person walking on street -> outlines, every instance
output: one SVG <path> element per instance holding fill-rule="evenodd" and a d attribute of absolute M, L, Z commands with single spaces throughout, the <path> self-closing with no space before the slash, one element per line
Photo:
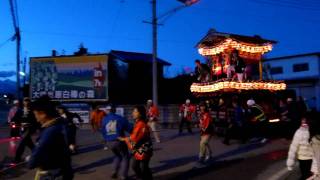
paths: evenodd
<path fill-rule="evenodd" d="M 110 106 L 110 113 L 107 114 L 104 118 L 102 122 L 102 129 L 101 131 L 103 135 L 106 142 L 108 142 L 108 146 L 111 147 L 112 152 L 115 156 L 114 161 L 114 167 L 113 172 L 111 178 L 114 179 L 118 178 L 118 174 L 120 170 L 120 179 L 124 180 L 128 178 L 128 173 L 130 157 L 129 151 L 127 146 L 125 142 L 121 141 L 117 138 L 125 137 L 125 132 L 131 133 L 132 128 L 128 120 L 120 116 L 115 114 L 116 110 L 114 106 Z"/>
<path fill-rule="evenodd" d="M 13 105 L 10 109 L 8 114 L 7 121 L 9 123 L 11 123 L 15 115 L 19 108 L 20 102 L 19 104 L 19 100 L 14 100 L 13 103 Z"/>
<path fill-rule="evenodd" d="M 307 105 L 304 98 L 302 96 L 298 96 L 300 97 L 297 97 L 297 103 L 296 101 L 297 105 L 297 106 L 301 114 L 304 115 L 307 111 L 308 110 Z"/>
<path fill-rule="evenodd" d="M 77 127 L 78 129 L 77 124 L 79 124 L 82 122 L 81 118 L 77 113 L 73 113 L 67 110 L 66 107 L 62 106 L 58 106 L 57 109 L 60 116 L 66 120 L 66 122 L 68 130 L 68 139 L 69 147 L 70 151 L 74 154 L 76 153 L 76 141 Z"/>
<path fill-rule="evenodd" d="M 23 103 L 23 109 L 19 109 L 15 115 L 13 119 L 17 122 L 18 121 L 20 122 L 22 129 L 22 138 L 17 148 L 15 159 L 16 163 L 18 163 L 22 161 L 22 156 L 26 147 L 30 148 L 32 151 L 35 146 L 32 139 L 32 136 L 40 127 L 39 123 L 36 120 L 31 108 L 31 102 L 29 98 L 24 98 Z"/>
<path fill-rule="evenodd" d="M 28 162 L 29 169 L 37 169 L 36 173 L 35 180 L 40 180 L 46 178 L 50 179 L 54 179 L 61 176 L 63 180 L 73 180 L 73 171 L 71 165 L 71 155 L 69 150 L 65 124 L 60 119 L 59 115 L 56 110 L 55 104 L 46 97 L 41 97 L 32 104 L 33 111 L 35 115 L 36 119 L 41 125 L 41 132 L 37 141 L 37 143 Z"/>
<path fill-rule="evenodd" d="M 160 113 L 159 112 L 158 107 L 155 106 L 152 100 L 148 100 L 147 103 L 147 114 L 148 124 L 151 128 L 152 132 L 157 143 L 161 143 L 159 133 L 157 126 L 157 125 L 159 118 Z"/>
<path fill-rule="evenodd" d="M 101 127 L 101 123 L 103 118 L 105 117 L 106 113 L 102 110 L 100 110 L 98 105 L 95 105 L 93 108 L 92 112 L 90 114 L 90 123 L 92 127 L 93 132 L 95 132 L 100 131 Z"/>
<path fill-rule="evenodd" d="M 14 119 L 14 118 L 16 114 L 19 109 L 20 104 L 19 101 L 20 100 L 14 100 L 13 103 L 13 107 L 10 108 L 7 119 L 8 124 L 11 126 L 10 129 L 10 137 L 15 138 L 20 136 L 20 127 L 15 124 Z"/>
<path fill-rule="evenodd" d="M 118 140 L 125 141 L 128 147 L 132 152 L 134 157 L 133 160 L 132 167 L 138 179 L 147 180 L 151 180 L 153 179 L 151 170 L 149 166 L 150 161 L 153 154 L 153 150 L 151 137 L 150 134 L 151 130 L 147 123 L 146 110 L 143 106 L 138 106 L 133 109 L 132 115 L 135 120 L 134 128 L 132 132 L 129 137 L 121 138 Z"/>
<path fill-rule="evenodd" d="M 285 100 L 280 99 L 279 102 L 279 104 L 277 113 L 279 114 L 280 118 L 280 122 L 282 126 L 281 126 L 283 129 L 283 134 L 285 138 L 286 136 L 286 139 L 290 139 L 292 138 L 292 134 L 290 128 L 289 129 L 291 121 L 288 117 L 288 108 L 287 104 Z"/>
<path fill-rule="evenodd" d="M 209 142 L 213 133 L 214 129 L 213 128 L 213 121 L 205 104 L 201 104 L 200 107 L 200 121 L 199 119 L 200 125 L 199 123 L 200 131 L 200 145 L 199 162 L 202 163 L 207 161 L 210 160 L 212 152 L 210 147 Z"/>
<path fill-rule="evenodd" d="M 226 130 L 228 127 L 228 119 L 227 115 L 228 115 L 227 111 L 227 107 L 225 102 L 221 97 L 218 102 L 218 105 L 214 107 L 213 115 L 215 119 L 214 120 L 217 135 L 225 135 L 226 131 Z"/>
<path fill-rule="evenodd" d="M 266 143 L 267 141 L 266 127 L 268 122 L 264 112 L 263 108 L 257 104 L 256 103 L 253 99 L 249 99 L 247 102 L 248 110 L 248 116 L 250 124 L 250 130 L 253 135 L 261 141 L 261 143 Z"/>
<path fill-rule="evenodd" d="M 299 163 L 301 174 L 301 180 L 305 180 L 311 176 L 311 168 L 313 156 L 313 151 L 310 143 L 309 142 L 310 137 L 309 128 L 309 124 L 310 118 L 311 117 L 307 116 L 301 119 L 301 125 L 299 129 L 295 132 L 288 154 L 287 164 L 288 170 L 292 170 L 295 163 L 296 159 L 300 162 Z"/>
<path fill-rule="evenodd" d="M 187 99 L 185 104 L 181 105 L 181 106 L 179 110 L 179 116 L 181 119 L 179 129 L 179 133 L 180 135 L 183 131 L 183 127 L 185 123 L 187 126 L 187 128 L 190 134 L 194 134 L 192 132 L 192 126 L 191 128 L 193 115 L 195 113 L 196 109 L 194 105 L 192 105 L 190 100 L 188 99 Z"/>
<path fill-rule="evenodd" d="M 234 135 L 238 135 L 242 143 L 246 142 L 245 141 L 244 130 L 244 118 L 243 109 L 238 101 L 239 100 L 233 100 L 231 109 L 229 107 L 227 118 L 228 116 L 229 125 L 226 131 L 225 139 L 224 139 L 223 143 L 227 145 L 230 145 L 230 142 L 229 142 L 233 134 Z"/>
<path fill-rule="evenodd" d="M 288 129 L 290 129 L 291 138 L 293 136 L 294 132 L 298 129 L 300 125 L 300 121 L 302 117 L 302 113 L 299 108 L 297 103 L 294 98 L 288 97 L 290 98 L 287 98 L 288 116 L 289 120 L 289 125 Z"/>

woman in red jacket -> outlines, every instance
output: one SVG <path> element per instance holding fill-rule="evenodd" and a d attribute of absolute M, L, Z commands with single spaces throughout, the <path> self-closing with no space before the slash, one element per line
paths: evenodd
<path fill-rule="evenodd" d="M 128 147 L 132 152 L 134 157 L 133 161 L 132 166 L 133 169 L 136 174 L 137 178 L 144 180 L 151 180 L 152 178 L 152 173 L 149 167 L 149 163 L 151 158 L 153 154 L 152 143 L 150 133 L 151 132 L 150 128 L 147 123 L 146 113 L 146 109 L 142 106 L 138 106 L 136 107 L 135 107 L 132 113 L 134 120 L 135 118 L 135 123 L 134 128 L 132 132 L 129 137 L 121 138 L 118 139 L 124 141 L 125 141 Z"/>
<path fill-rule="evenodd" d="M 213 122 L 207 107 L 205 104 L 201 104 L 200 107 L 200 125 L 199 123 L 201 139 L 200 142 L 200 146 L 199 161 L 202 162 L 207 161 L 211 158 L 211 154 L 212 152 L 209 143 L 209 141 L 213 133 Z"/>

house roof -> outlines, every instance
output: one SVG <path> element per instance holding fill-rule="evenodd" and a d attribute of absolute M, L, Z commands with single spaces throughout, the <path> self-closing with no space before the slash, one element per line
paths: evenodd
<path fill-rule="evenodd" d="M 261 45 L 265 44 L 266 43 L 270 43 L 274 44 L 277 43 L 276 41 L 264 39 L 257 35 L 253 36 L 248 36 L 240 35 L 229 33 L 219 32 L 213 29 L 210 29 L 207 34 L 197 45 L 197 47 L 210 46 L 214 46 L 220 43 L 226 39 L 227 38 L 229 38 L 246 43 Z"/>
<path fill-rule="evenodd" d="M 270 58 L 265 59 L 263 60 L 264 62 L 269 61 L 279 60 L 283 59 L 287 59 L 299 57 L 312 56 L 317 55 L 315 56 L 320 56 L 320 52 L 315 52 L 311 53 L 308 53 L 300 54 L 285 56 Z"/>
<path fill-rule="evenodd" d="M 115 50 L 111 50 L 109 54 L 121 60 L 126 62 L 137 61 L 147 62 L 151 63 L 152 61 L 152 54 L 143 53 L 131 52 L 119 51 Z M 165 66 L 169 66 L 172 64 L 159 58 L 157 58 L 158 63 L 159 63 Z"/>

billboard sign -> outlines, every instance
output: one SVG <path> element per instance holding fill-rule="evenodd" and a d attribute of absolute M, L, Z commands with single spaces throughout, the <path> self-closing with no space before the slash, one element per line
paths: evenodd
<path fill-rule="evenodd" d="M 75 56 L 57 57 L 35 58 L 31 58 L 30 65 L 30 91 L 32 99 L 36 99 L 44 95 L 47 95 L 53 99 L 65 101 L 76 100 L 108 100 L 108 68 L 107 63 L 108 59 L 108 55 L 93 55 L 91 56 Z"/>

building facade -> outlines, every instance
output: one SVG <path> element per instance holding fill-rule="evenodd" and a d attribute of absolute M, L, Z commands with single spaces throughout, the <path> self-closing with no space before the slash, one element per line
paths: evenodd
<path fill-rule="evenodd" d="M 297 98 L 299 96 L 304 98 L 310 110 L 311 109 L 315 109 L 320 110 L 320 51 L 315 53 L 303 54 L 288 56 L 265 59 L 264 62 L 264 66 L 267 72 L 268 78 L 276 80 L 284 80 L 287 85 L 287 89 L 295 90 Z"/>

